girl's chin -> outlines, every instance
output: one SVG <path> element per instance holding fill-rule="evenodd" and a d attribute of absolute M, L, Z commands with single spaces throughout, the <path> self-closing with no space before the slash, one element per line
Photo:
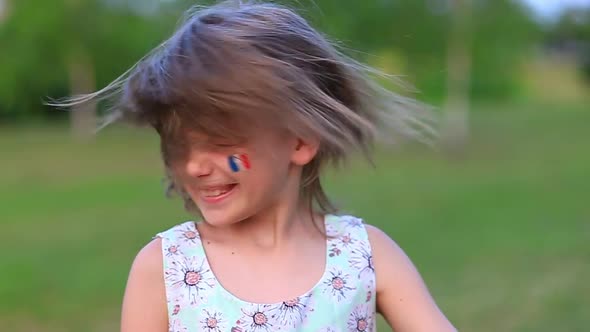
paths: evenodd
<path fill-rule="evenodd" d="M 205 222 L 210 225 L 216 227 L 220 227 L 232 225 L 237 223 L 244 219 L 238 216 L 237 214 L 229 213 L 226 211 L 206 211 L 200 210 Z"/>

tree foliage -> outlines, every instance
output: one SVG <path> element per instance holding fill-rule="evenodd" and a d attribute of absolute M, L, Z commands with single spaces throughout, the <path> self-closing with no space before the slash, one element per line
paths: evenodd
<path fill-rule="evenodd" d="M 11 4 L 11 13 L 0 25 L 0 119 L 28 118 L 46 113 L 41 105 L 43 98 L 67 96 L 72 90 L 68 76 L 69 60 L 86 57 L 93 68 L 97 87 L 104 86 L 122 73 L 172 32 L 184 10 L 196 2 L 187 0 L 9 0 Z M 398 56 L 404 64 L 403 73 L 422 93 L 420 97 L 440 102 L 445 95 L 447 45 L 451 23 L 450 0 L 380 0 L 368 1 L 346 0 L 286 0 L 277 2 L 294 6 L 318 28 L 346 46 L 345 50 L 355 57 L 368 62 L 376 60 L 367 54 Z M 510 98 L 518 88 L 517 68 L 538 36 L 538 29 L 523 8 L 512 0 L 472 0 L 474 4 L 472 38 L 473 75 L 470 88 L 471 98 Z M 200 5 L 215 1 L 199 1 Z"/>
<path fill-rule="evenodd" d="M 554 26 L 552 26 L 547 35 L 547 41 L 550 47 L 560 49 L 565 52 L 571 52 L 576 56 L 582 72 L 588 83 L 590 83 L 590 8 L 583 9 L 581 8 L 575 8 L 564 12 Z"/>
<path fill-rule="evenodd" d="M 103 85 L 132 64 L 171 31 L 176 19 L 170 15 L 146 16 L 127 8 L 108 6 L 96 0 L 20 0 L 12 3 L 10 15 L 0 26 L 0 117 L 9 118 L 33 116 L 43 113 L 42 102 L 47 97 L 57 97 L 69 95 L 70 90 L 68 72 L 68 63 L 81 57 L 87 57 L 94 68 L 97 86 Z"/>

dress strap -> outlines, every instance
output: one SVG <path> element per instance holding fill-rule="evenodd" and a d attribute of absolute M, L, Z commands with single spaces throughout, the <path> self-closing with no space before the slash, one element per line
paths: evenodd
<path fill-rule="evenodd" d="M 208 266 L 205 252 L 196 225 L 193 221 L 187 221 L 155 236 L 162 239 L 162 245 L 163 263 L 166 294 L 168 304 L 169 312 L 172 315 L 189 304 L 192 305 L 202 302 L 205 298 L 203 290 L 209 290 L 215 285 L 214 281 L 214 277 Z"/>

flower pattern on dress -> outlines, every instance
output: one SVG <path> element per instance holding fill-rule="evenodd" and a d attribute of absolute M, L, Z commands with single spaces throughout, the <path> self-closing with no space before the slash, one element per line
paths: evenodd
<path fill-rule="evenodd" d="M 333 244 L 330 246 L 329 253 L 329 257 L 340 256 L 340 255 L 342 252 L 342 250 L 336 245 L 338 244 Z"/>
<path fill-rule="evenodd" d="M 369 273 L 370 274 L 374 274 L 374 267 L 372 254 L 367 248 L 368 244 L 364 243 L 360 246 L 351 251 L 351 255 L 350 257 L 349 264 L 353 267 L 359 270 L 358 275 L 359 279 L 363 274 Z"/>
<path fill-rule="evenodd" d="M 214 332 L 219 332 L 226 331 L 225 320 L 221 317 L 224 315 L 220 312 L 216 311 L 211 312 L 207 309 L 203 309 L 204 318 L 201 321 L 201 331 Z"/>
<path fill-rule="evenodd" d="M 190 245 L 196 245 L 200 244 L 200 236 L 196 228 L 195 224 L 191 222 L 188 222 L 183 224 L 179 225 L 178 229 L 175 230 L 178 238 L 182 243 Z"/>
<path fill-rule="evenodd" d="M 313 312 L 313 304 L 311 300 L 311 293 L 303 296 L 298 297 L 285 301 L 284 301 L 274 308 L 274 312 L 273 317 L 277 323 L 284 327 L 294 328 L 303 323 L 308 313 Z"/>
<path fill-rule="evenodd" d="M 343 223 L 342 224 L 340 221 L 336 222 L 327 223 L 325 227 L 325 232 L 328 238 L 328 242 L 337 241 L 338 241 L 338 239 L 341 235 L 341 231 Z"/>
<path fill-rule="evenodd" d="M 178 315 L 181 310 L 183 306 L 182 304 L 184 301 L 183 302 L 184 297 L 182 294 L 181 296 L 175 297 L 173 301 L 171 301 L 175 304 L 173 306 L 169 306 L 171 302 L 169 298 L 167 302 L 168 302 L 170 314 L 172 316 L 174 316 Z"/>
<path fill-rule="evenodd" d="M 187 327 L 183 325 L 182 321 L 180 319 L 176 319 L 169 322 L 169 332 L 188 332 L 188 331 Z"/>
<path fill-rule="evenodd" d="M 330 241 L 329 250 L 329 257 L 339 256 L 345 250 L 352 250 L 354 247 L 354 245 L 358 240 L 351 236 L 350 232 L 342 235 Z"/>
<path fill-rule="evenodd" d="M 373 323 L 374 315 L 366 304 L 360 304 L 362 305 L 357 305 L 351 313 L 348 320 L 348 330 L 351 332 L 364 332 L 373 330 Z"/>
<path fill-rule="evenodd" d="M 242 317 L 236 322 L 236 326 L 232 330 L 236 329 L 236 331 L 247 332 L 273 331 L 273 327 L 278 327 L 275 322 L 272 313 L 272 305 L 251 305 L 247 308 L 242 308 Z"/>
<path fill-rule="evenodd" d="M 350 275 L 346 274 L 340 270 L 334 270 L 330 271 L 330 275 L 324 280 L 324 293 L 328 293 L 332 295 L 338 302 L 349 299 L 349 293 L 356 288 L 349 283 Z"/>
<path fill-rule="evenodd" d="M 374 296 L 374 294 L 376 291 L 374 278 L 369 280 L 366 285 L 366 291 L 367 293 L 365 302 L 367 302 L 367 303 L 373 300 Z"/>
<path fill-rule="evenodd" d="M 224 289 L 217 280 L 209 264 L 201 238 L 194 222 L 186 222 L 161 233 L 164 265 L 164 272 L 168 310 L 169 332 L 219 332 L 223 331 L 236 332 L 282 332 L 305 331 L 336 332 L 366 332 L 374 330 L 376 306 L 375 291 L 375 278 L 371 251 L 366 230 L 360 219 L 353 217 L 328 215 L 325 219 L 326 235 L 326 264 L 324 274 L 312 289 L 302 295 L 273 304 L 260 304 L 250 303 L 236 297 Z M 263 284 L 260 291 L 266 291 Z"/>
<path fill-rule="evenodd" d="M 342 222 L 345 222 L 348 226 L 356 228 L 362 228 L 363 226 L 362 220 L 358 218 L 351 216 L 344 216 L 342 217 L 341 218 Z"/>
<path fill-rule="evenodd" d="M 356 240 L 350 233 L 346 233 L 348 234 L 345 234 L 339 238 L 339 242 L 344 248 L 348 248 L 352 246 L 353 246 L 356 241 Z"/>
<path fill-rule="evenodd" d="M 340 332 L 340 330 L 333 327 L 325 327 L 321 329 L 317 332 Z"/>
<path fill-rule="evenodd" d="M 175 256 L 177 256 L 181 254 L 178 245 L 169 245 L 165 248 L 166 254 L 166 256 L 170 257 Z"/>
<path fill-rule="evenodd" d="M 175 259 L 171 260 L 170 265 L 165 272 L 165 278 L 167 286 L 174 290 L 181 290 L 186 296 L 190 304 L 196 304 L 200 300 L 204 299 L 204 292 L 212 288 L 214 279 L 209 269 L 204 268 L 205 263 L 204 259 L 200 259 L 196 257 L 188 258 L 184 257 L 178 260 Z"/>

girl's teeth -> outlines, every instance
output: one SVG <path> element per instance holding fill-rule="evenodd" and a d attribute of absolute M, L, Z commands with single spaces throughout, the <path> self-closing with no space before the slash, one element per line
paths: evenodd
<path fill-rule="evenodd" d="M 204 196 L 209 197 L 214 197 L 219 196 L 228 192 L 231 188 L 232 187 L 227 187 L 223 189 L 205 190 L 203 190 L 203 192 Z"/>

